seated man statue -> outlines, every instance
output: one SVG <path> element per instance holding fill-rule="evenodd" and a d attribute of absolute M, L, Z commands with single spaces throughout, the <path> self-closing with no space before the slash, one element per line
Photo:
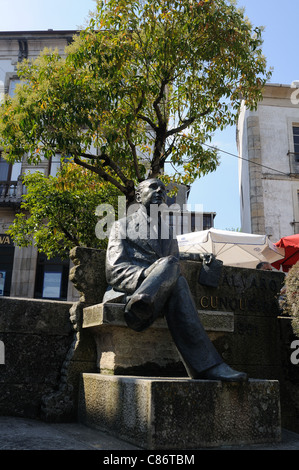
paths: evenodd
<path fill-rule="evenodd" d="M 158 179 L 148 179 L 139 184 L 136 191 L 136 200 L 140 205 L 139 209 L 128 216 L 115 222 L 111 230 L 108 244 L 106 262 L 106 273 L 107 281 L 110 286 L 110 296 L 124 294 L 126 299 L 125 318 L 127 325 L 135 331 L 141 331 L 149 327 L 158 317 L 165 316 L 169 330 L 190 378 L 197 379 L 232 381 L 242 381 L 247 380 L 247 375 L 242 372 L 235 371 L 226 364 L 218 353 L 201 324 L 196 307 L 187 282 L 180 272 L 179 253 L 177 241 L 168 229 L 168 236 L 163 238 L 158 232 L 163 223 L 150 216 L 150 207 L 154 204 L 159 205 L 166 202 L 166 189 L 163 183 Z"/>

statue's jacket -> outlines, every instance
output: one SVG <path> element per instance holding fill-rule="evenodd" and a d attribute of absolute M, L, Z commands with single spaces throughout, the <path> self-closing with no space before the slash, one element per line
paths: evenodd
<path fill-rule="evenodd" d="M 106 278 L 110 288 L 104 298 L 104 302 L 115 298 L 122 292 L 129 296 L 133 294 L 144 279 L 144 271 L 156 261 L 161 258 L 172 255 L 179 259 L 179 252 L 177 240 L 173 236 L 171 228 L 165 223 L 162 222 L 162 239 L 158 239 L 157 225 L 147 215 L 145 209 L 142 205 L 138 210 L 130 215 L 115 222 L 111 229 L 107 250 L 106 261 Z"/>

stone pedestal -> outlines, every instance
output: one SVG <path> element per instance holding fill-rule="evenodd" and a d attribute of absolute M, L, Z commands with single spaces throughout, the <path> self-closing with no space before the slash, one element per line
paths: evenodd
<path fill-rule="evenodd" d="M 186 372 L 170 334 L 164 318 L 156 320 L 152 326 L 143 332 L 136 332 L 128 328 L 124 320 L 124 305 L 116 303 L 104 303 L 85 308 L 83 312 L 83 329 L 89 329 L 93 333 L 97 348 L 97 368 L 101 373 L 135 375 L 184 376 Z M 202 312 L 198 313 L 200 319 L 212 340 L 220 335 L 234 330 L 234 314 L 230 312 Z"/>
<path fill-rule="evenodd" d="M 251 380 L 247 383 L 225 383 L 221 382 L 185 379 L 123 376 L 113 376 L 86 373 L 82 375 L 79 398 L 79 420 L 86 425 L 105 431 L 145 449 L 188 449 L 211 448 L 217 446 L 242 445 L 279 442 L 281 438 L 279 392 L 278 381 Z"/>

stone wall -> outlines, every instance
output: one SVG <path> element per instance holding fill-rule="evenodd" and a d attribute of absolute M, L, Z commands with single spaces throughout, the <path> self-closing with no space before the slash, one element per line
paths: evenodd
<path fill-rule="evenodd" d="M 75 303 L 20 299 L 0 297 L 0 341 L 5 347 L 5 364 L 0 363 L 0 415 L 35 417 L 50 421 L 76 420 L 80 375 L 85 372 L 98 372 L 96 342 L 92 332 L 82 327 L 83 309 L 100 303 L 106 288 L 105 271 L 105 251 L 77 248 L 70 254 L 74 264 L 69 277 L 80 294 L 80 300 Z M 281 273 L 223 267 L 218 288 L 204 286 L 198 282 L 201 262 L 182 262 L 182 270 L 188 281 L 198 309 L 203 314 L 226 312 L 233 314 L 233 330 L 214 335 L 213 341 L 226 362 L 238 370 L 245 370 L 252 379 L 271 379 L 280 381 L 283 426 L 299 432 L 299 379 L 298 366 L 291 364 L 291 344 L 294 338 L 289 319 L 279 319 L 277 297 L 283 278 Z"/>
<path fill-rule="evenodd" d="M 234 333 L 228 333 L 216 339 L 214 343 L 224 359 L 234 368 L 246 371 L 252 378 L 267 379 L 275 378 L 280 363 L 278 309 L 277 296 L 282 285 L 283 277 L 282 273 L 250 269 L 236 268 L 227 266 L 223 266 L 218 288 L 201 285 L 198 280 L 202 264 L 195 262 L 183 262 L 182 270 L 187 280 L 199 311 L 225 311 L 234 313 Z"/>
<path fill-rule="evenodd" d="M 81 330 L 82 308 L 86 303 L 82 294 L 78 303 L 6 297 L 0 297 L 0 415 L 19 416 L 34 418 L 41 418 L 48 421 L 67 421 L 76 419 L 79 377 L 82 372 L 94 372 L 96 365 L 96 357 L 94 340 L 89 332 Z M 103 262 L 98 263 L 98 257 L 103 255 L 98 250 L 91 250 L 92 255 L 86 250 L 80 253 L 87 253 L 86 263 L 82 263 L 86 269 L 78 268 L 77 275 L 80 279 L 80 270 L 86 286 L 85 291 L 90 293 L 90 301 L 101 298 L 101 284 L 99 275 L 94 278 L 97 265 L 103 273 Z M 77 284 L 73 282 L 75 289 Z"/>
<path fill-rule="evenodd" d="M 202 266 L 201 262 L 189 261 L 181 261 L 181 267 L 182 271 L 187 280 L 194 298 L 198 311 L 203 313 L 228 312 L 232 313 L 234 317 L 234 331 L 221 334 L 213 334 L 212 338 L 218 350 L 226 361 L 233 367 L 248 372 L 252 378 L 263 379 L 276 379 L 281 369 L 280 332 L 279 313 L 277 298 L 285 275 L 281 273 L 223 266 L 218 287 L 209 287 L 199 283 L 199 277 Z M 70 276 L 76 287 L 81 293 L 81 298 L 76 307 L 81 326 L 82 318 L 82 312 L 85 307 L 101 303 L 103 295 L 107 286 L 105 278 L 105 251 L 77 248 L 72 251 L 71 256 L 75 266 Z M 136 342 L 138 342 L 138 333 L 134 333 Z M 152 344 L 148 342 L 148 348 L 152 348 Z"/>
<path fill-rule="evenodd" d="M 41 416 L 43 399 L 58 389 L 61 376 L 61 370 L 73 340 L 73 331 L 69 317 L 70 303 L 0 297 L 0 340 L 4 346 L 5 356 L 0 367 L 0 415 L 22 416 L 35 418 Z M 69 399 L 65 395 L 65 400 Z"/>
<path fill-rule="evenodd" d="M 236 369 L 247 372 L 252 379 L 260 379 L 279 380 L 280 384 L 282 415 L 282 423 L 284 427 L 299 432 L 299 375 L 298 366 L 292 364 L 290 360 L 292 351 L 291 346 L 294 337 L 289 319 L 280 317 L 277 298 L 285 276 L 281 273 L 223 266 L 218 288 L 205 286 L 199 283 L 199 275 L 203 264 L 193 261 L 185 261 L 180 263 L 182 271 L 188 282 L 199 312 L 203 313 L 228 312 L 233 313 L 234 321 L 234 331 L 210 335 L 216 347 L 226 362 Z M 83 309 L 91 305 L 100 304 L 107 285 L 104 272 L 105 252 L 96 250 L 88 250 L 77 248 L 70 254 L 75 266 L 70 276 L 76 287 L 81 293 L 81 298 L 76 307 L 81 323 Z M 87 340 L 96 343 L 96 339 L 89 336 Z M 138 333 L 135 333 L 135 341 L 138 342 Z M 149 341 L 148 348 L 152 347 Z"/>

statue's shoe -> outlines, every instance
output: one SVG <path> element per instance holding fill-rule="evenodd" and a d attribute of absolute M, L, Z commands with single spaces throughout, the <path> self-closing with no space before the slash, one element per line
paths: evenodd
<path fill-rule="evenodd" d="M 244 382 L 248 380 L 247 374 L 243 372 L 239 372 L 234 370 L 229 366 L 225 362 L 215 366 L 201 373 L 197 378 L 207 380 L 215 380 L 229 382 Z"/>

